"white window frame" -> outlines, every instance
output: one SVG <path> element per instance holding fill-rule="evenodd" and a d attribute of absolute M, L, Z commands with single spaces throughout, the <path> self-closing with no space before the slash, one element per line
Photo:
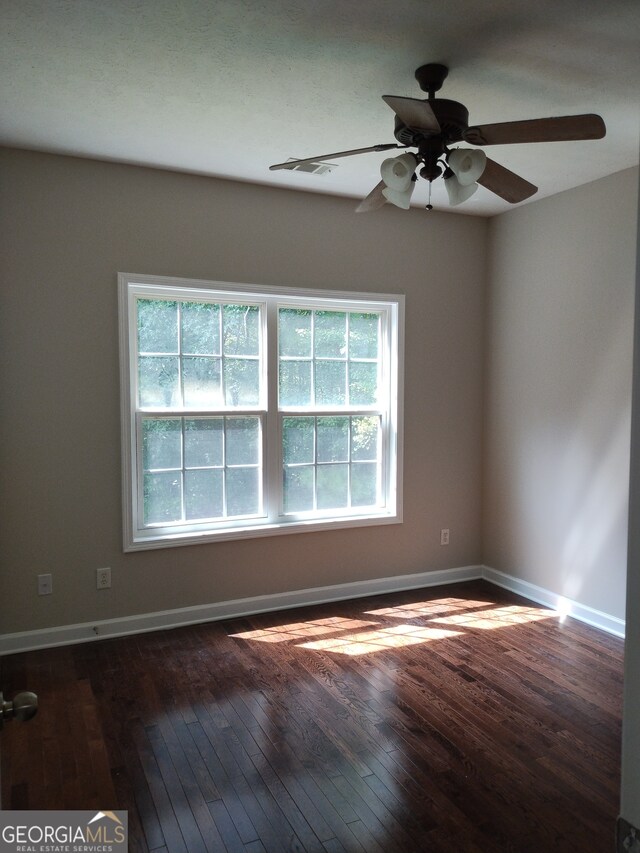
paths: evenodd
<path fill-rule="evenodd" d="M 123 515 L 123 545 L 125 551 L 131 551 L 298 532 L 398 523 L 402 522 L 402 449 L 404 298 L 402 294 L 375 294 L 278 287 L 118 273 L 119 294 Z M 227 415 L 258 415 L 262 420 L 263 496 L 265 515 L 230 519 L 207 524 L 201 522 L 161 527 L 144 527 L 141 521 L 140 452 L 140 421 L 145 411 L 137 406 L 137 344 L 136 299 L 144 296 L 154 298 L 234 301 L 261 306 L 262 389 L 264 398 L 257 407 L 228 409 Z M 278 356 L 277 333 L 278 310 L 281 306 L 320 310 L 377 312 L 382 316 L 382 368 L 386 406 L 315 406 L 313 411 L 291 407 L 278 408 Z M 374 508 L 366 507 L 361 510 L 330 510 L 284 516 L 282 505 L 282 419 L 288 416 L 365 415 L 384 409 L 381 441 L 383 506 Z M 220 416 L 220 412 L 181 410 L 162 412 L 168 417 Z"/>

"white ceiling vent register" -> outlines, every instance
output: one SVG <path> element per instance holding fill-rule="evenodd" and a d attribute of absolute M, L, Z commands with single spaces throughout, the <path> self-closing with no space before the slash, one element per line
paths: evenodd
<path fill-rule="evenodd" d="M 318 161 L 304 161 L 300 162 L 295 158 L 288 158 L 287 164 L 284 168 L 294 171 L 299 171 L 319 175 L 325 174 L 330 172 L 337 166 L 334 164 Z"/>

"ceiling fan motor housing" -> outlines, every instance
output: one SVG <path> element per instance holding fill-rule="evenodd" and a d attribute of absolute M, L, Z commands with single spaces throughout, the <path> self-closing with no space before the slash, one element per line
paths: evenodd
<path fill-rule="evenodd" d="M 468 128 L 469 113 L 465 106 L 457 102 L 446 99 L 429 99 L 428 102 L 440 125 L 442 141 L 446 144 L 454 143 L 462 140 L 464 131 Z M 396 115 L 394 135 L 398 142 L 404 145 L 417 146 L 425 137 L 433 135 L 424 130 L 415 130 L 407 126 Z"/>

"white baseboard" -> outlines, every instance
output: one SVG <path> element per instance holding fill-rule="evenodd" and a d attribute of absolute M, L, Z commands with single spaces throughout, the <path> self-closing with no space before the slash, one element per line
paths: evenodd
<path fill-rule="evenodd" d="M 482 566 L 468 566 L 458 568 L 361 581 L 260 596 L 99 621 L 0 635 L 0 655 L 116 637 L 280 610 L 421 588 L 462 582 L 482 578 Z"/>
<path fill-rule="evenodd" d="M 564 616 L 570 616 L 578 620 L 621 638 L 625 637 L 625 621 L 577 602 L 525 581 L 483 565 L 482 572 L 482 577 L 486 580 L 537 603 L 547 606 Z"/>
<path fill-rule="evenodd" d="M 452 584 L 479 579 L 485 580 L 619 637 L 624 637 L 625 621 L 565 598 L 535 585 L 485 566 L 468 566 L 444 570 L 346 583 L 169 610 L 99 621 L 0 635 L 0 655 L 10 654 L 153 631 L 310 605 L 327 603 L 407 590 Z"/>

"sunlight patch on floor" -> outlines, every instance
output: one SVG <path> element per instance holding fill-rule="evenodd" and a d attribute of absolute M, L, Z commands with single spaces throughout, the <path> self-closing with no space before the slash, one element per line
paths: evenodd
<path fill-rule="evenodd" d="M 515 626 L 559 617 L 555 611 L 530 606 L 514 605 L 497 606 L 494 602 L 456 598 L 443 598 L 366 611 L 362 615 L 378 617 L 376 621 L 335 616 L 291 623 L 231 634 L 232 638 L 269 643 L 293 642 L 298 648 L 315 651 L 333 652 L 352 656 L 368 654 L 386 649 L 395 649 L 463 635 L 465 629 L 490 630 Z M 385 626 L 385 619 L 402 619 L 415 621 Z"/>
<path fill-rule="evenodd" d="M 472 613 L 459 613 L 444 617 L 436 617 L 432 621 L 442 624 L 471 628 L 486 629 L 493 629 L 552 618 L 556 615 L 553 611 L 543 610 L 536 608 L 513 605 Z"/>
<path fill-rule="evenodd" d="M 230 635 L 235 638 L 272 643 L 277 643 L 289 640 L 298 640 L 306 637 L 315 636 L 346 630 L 375 626 L 377 622 L 368 621 L 338 617 L 331 617 L 322 619 L 312 620 L 239 633 Z"/>
<path fill-rule="evenodd" d="M 493 602 L 487 601 L 476 601 L 465 599 L 445 598 L 421 602 L 416 602 L 375 610 L 365 611 L 366 615 L 387 616 L 406 618 L 412 618 L 420 616 L 427 616 L 431 617 L 438 613 L 466 610 L 473 608 L 492 606 Z"/>
<path fill-rule="evenodd" d="M 351 634 L 337 638 L 326 639 L 299 644 L 301 648 L 334 652 L 355 656 L 385 649 L 393 649 L 432 641 L 458 635 L 461 632 L 404 624 L 378 630 Z"/>

